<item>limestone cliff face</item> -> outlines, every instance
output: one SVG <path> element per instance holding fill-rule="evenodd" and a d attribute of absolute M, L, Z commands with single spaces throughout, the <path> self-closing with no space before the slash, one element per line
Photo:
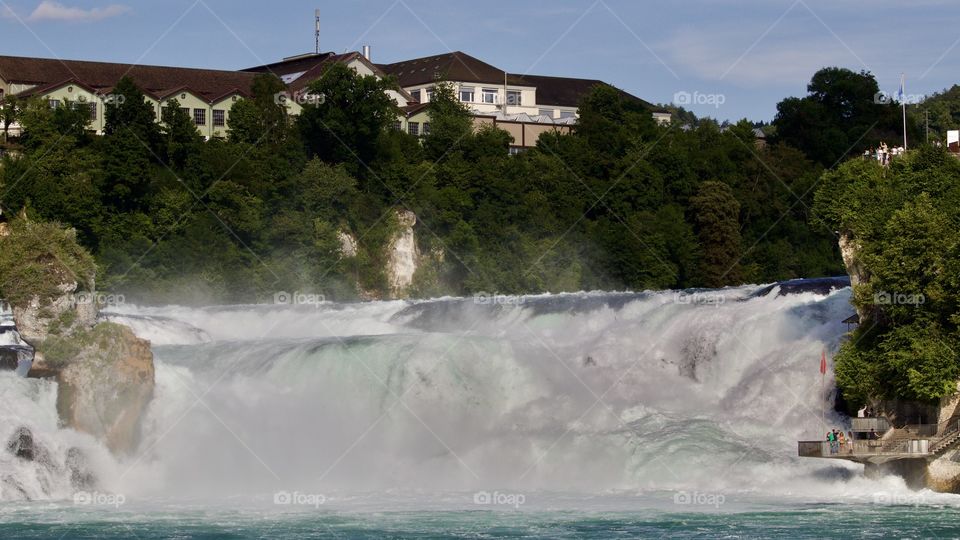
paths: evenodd
<path fill-rule="evenodd" d="M 850 232 L 843 232 L 840 236 L 838 243 L 846 269 L 851 281 L 851 285 L 854 287 L 868 280 L 867 273 L 860 260 L 859 255 L 861 248 L 859 243 Z M 869 315 L 858 307 L 857 312 L 861 322 L 866 320 Z"/>
<path fill-rule="evenodd" d="M 388 262 L 386 272 L 392 298 L 402 298 L 406 296 L 409 288 L 413 282 L 414 275 L 418 267 L 420 257 L 413 228 L 417 222 L 417 218 L 414 213 L 406 210 L 397 210 L 396 215 L 399 226 L 399 230 L 388 246 Z"/>

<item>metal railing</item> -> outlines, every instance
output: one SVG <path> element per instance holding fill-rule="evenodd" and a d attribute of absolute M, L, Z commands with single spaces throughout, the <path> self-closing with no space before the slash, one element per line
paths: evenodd
<path fill-rule="evenodd" d="M 869 418 L 852 418 L 852 432 L 862 432 L 867 433 L 873 431 L 879 433 L 883 433 L 889 430 L 891 426 L 888 420 L 883 417 L 873 417 Z"/>
<path fill-rule="evenodd" d="M 862 440 L 846 441 L 842 444 L 826 441 L 798 441 L 798 456 L 803 457 L 841 458 L 850 457 L 863 457 L 889 455 L 912 455 L 923 456 L 931 454 L 931 441 L 927 439 L 902 439 L 893 441 L 873 440 Z"/>

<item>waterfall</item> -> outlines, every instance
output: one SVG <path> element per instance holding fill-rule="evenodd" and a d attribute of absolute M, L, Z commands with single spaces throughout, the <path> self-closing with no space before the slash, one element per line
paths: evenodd
<path fill-rule="evenodd" d="M 104 315 L 152 341 L 157 365 L 157 391 L 142 425 L 143 443 L 135 456 L 100 466 L 97 475 L 127 493 L 243 494 L 303 489 L 309 492 L 408 490 L 460 491 L 492 488 L 601 492 L 613 490 L 682 489 L 822 490 L 849 476 L 855 465 L 818 463 L 796 459 L 796 440 L 819 435 L 844 421 L 832 411 L 831 380 L 823 391 L 818 369 L 821 350 L 835 351 L 847 328 L 840 322 L 851 314 L 849 289 L 779 291 L 749 286 L 719 290 L 568 294 L 521 297 L 487 297 L 304 306 L 122 307 Z M 15 396 L 49 417 L 39 424 L 50 440 L 84 437 L 56 429 L 50 402 L 53 383 L 19 380 L 44 389 Z"/>

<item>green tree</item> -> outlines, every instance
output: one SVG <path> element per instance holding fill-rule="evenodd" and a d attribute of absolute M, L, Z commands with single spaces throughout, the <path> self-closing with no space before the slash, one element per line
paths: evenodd
<path fill-rule="evenodd" d="M 445 157 L 448 153 L 456 151 L 461 148 L 465 140 L 472 134 L 473 128 L 472 118 L 468 109 L 459 99 L 452 84 L 439 82 L 434 88 L 434 92 L 428 105 L 431 129 L 429 134 L 423 139 L 424 155 L 427 159 L 437 161 Z"/>
<path fill-rule="evenodd" d="M 295 98 L 289 94 L 285 84 L 273 74 L 258 74 L 253 81 L 251 90 L 252 98 L 239 100 L 232 106 L 228 121 L 230 141 L 272 147 L 291 143 L 292 128 L 288 109 L 290 100 Z"/>
<path fill-rule="evenodd" d="M 721 287 L 725 285 L 739 283 L 740 273 L 741 239 L 739 229 L 739 221 L 740 205 L 729 186 L 721 182 L 709 181 L 702 184 L 696 196 L 691 199 L 691 209 L 693 213 L 700 245 L 700 265 L 699 274 L 702 285 L 708 287 Z"/>
<path fill-rule="evenodd" d="M 184 169 L 189 156 L 196 154 L 203 140 L 192 118 L 180 105 L 179 101 L 171 98 L 163 109 L 162 114 L 163 125 L 161 129 L 164 140 L 163 144 L 166 150 L 166 155 L 168 164 L 178 169 Z"/>
<path fill-rule="evenodd" d="M 150 190 L 152 166 L 162 154 L 160 130 L 156 122 L 156 112 L 151 104 L 145 101 L 143 93 L 130 78 L 124 77 L 118 82 L 106 104 L 104 136 L 99 142 L 103 158 L 103 174 L 100 180 L 100 189 L 108 206 L 121 211 L 142 210 L 146 204 L 146 197 Z"/>
<path fill-rule="evenodd" d="M 329 163 L 348 163 L 353 173 L 365 176 L 376 159 L 381 134 L 398 119 L 399 113 L 397 104 L 388 94 L 388 90 L 396 90 L 396 84 L 393 80 L 361 75 L 343 64 L 334 64 L 327 69 L 319 79 L 309 85 L 309 94 L 316 97 L 312 103 L 308 101 L 298 119 L 298 125 L 309 154 Z"/>
<path fill-rule="evenodd" d="M 776 129 L 777 139 L 804 152 L 810 159 L 827 167 L 832 167 L 849 155 L 856 155 L 885 141 L 891 145 L 902 142 L 902 126 L 897 104 L 886 102 L 873 75 L 864 71 L 858 73 L 845 68 L 830 67 L 818 71 L 812 78 L 807 88 L 808 96 L 801 98 L 791 97 L 780 102 L 777 107 L 777 114 L 773 124 Z M 916 136 L 917 128 L 911 123 L 908 131 Z"/>

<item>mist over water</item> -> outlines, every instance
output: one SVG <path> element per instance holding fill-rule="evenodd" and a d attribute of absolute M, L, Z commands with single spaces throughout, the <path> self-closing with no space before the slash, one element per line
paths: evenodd
<path fill-rule="evenodd" d="M 849 290 L 756 296 L 757 286 L 691 293 L 586 293 L 489 300 L 459 299 L 338 305 L 123 308 L 106 315 L 152 341 L 157 363 L 157 391 L 142 425 L 142 441 L 135 455 L 113 461 L 95 440 L 56 426 L 54 383 L 3 377 L 0 386 L 6 401 L 17 404 L 3 423 L 3 442 L 16 420 L 37 430 L 55 454 L 77 444 L 96 457 L 98 480 L 130 498 L 267 496 L 282 491 L 335 495 L 339 493 L 450 493 L 495 490 L 523 493 L 619 494 L 679 490 L 758 494 L 765 497 L 815 497 L 823 500 L 866 499 L 879 490 L 906 491 L 899 479 L 863 480 L 858 466 L 797 459 L 796 439 L 820 438 L 828 426 L 843 426 L 832 410 L 831 380 L 823 391 L 818 369 L 821 350 L 834 351 L 846 330 L 841 321 L 850 315 Z M 70 497 L 69 483 L 16 492 L 4 487 L 3 500 Z M 20 485 L 37 471 L 13 471 Z"/>

